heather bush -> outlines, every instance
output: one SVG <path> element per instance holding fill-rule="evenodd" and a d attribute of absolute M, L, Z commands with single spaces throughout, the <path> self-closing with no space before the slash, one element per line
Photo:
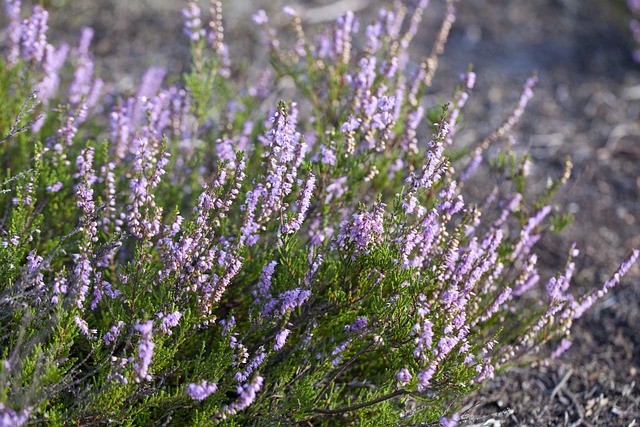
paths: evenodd
<path fill-rule="evenodd" d="M 225 41 L 220 2 L 213 1 L 207 19 L 193 2 L 183 12 L 194 59 L 181 85 L 167 86 L 163 69 L 150 68 L 134 94 L 115 94 L 93 71 L 90 28 L 83 31 L 77 46 L 53 45 L 47 38 L 47 12 L 41 7 L 21 11 L 20 0 L 4 0 L 9 23 L 0 68 L 0 164 L 0 319 L 0 425 L 51 424 L 184 425 L 413 425 L 424 423 L 455 425 L 460 401 L 501 368 L 558 357 L 570 344 L 570 324 L 617 283 L 639 255 L 635 250 L 609 282 L 585 295 L 574 296 L 569 288 L 577 249 L 572 245 L 564 271 L 543 281 L 537 271 L 535 245 L 544 232 L 558 232 L 570 220 L 550 204 L 554 193 L 569 177 L 571 163 L 541 191 L 533 191 L 526 181 L 531 159 L 510 144 L 511 133 L 533 92 L 536 76 L 527 79 L 519 102 L 501 127 L 473 146 L 455 146 L 456 134 L 465 124 L 462 111 L 474 85 L 475 73 L 465 69 L 449 100 L 433 106 L 425 101 L 455 13 L 451 0 L 430 56 L 418 61 L 409 57 L 409 46 L 419 26 L 426 0 L 380 11 L 377 21 L 365 27 L 350 12 L 308 38 L 295 11 L 287 7 L 293 37 L 279 37 L 262 11 L 252 17 L 263 35 L 272 67 L 259 72 L 240 69 Z M 495 189 L 482 198 L 464 191 L 480 168 L 491 173 Z M 277 100 L 277 82 L 285 78 L 295 84 L 295 99 Z M 494 156 L 486 153 L 491 144 L 502 147 Z M 253 82 L 233 77 L 255 74 Z"/>

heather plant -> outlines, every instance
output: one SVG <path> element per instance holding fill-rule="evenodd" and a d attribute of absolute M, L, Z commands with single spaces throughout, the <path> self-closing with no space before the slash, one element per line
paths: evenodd
<path fill-rule="evenodd" d="M 0 183 L 0 301 L 1 307 L 0 424 L 233 425 L 414 425 L 422 423 L 456 425 L 461 400 L 502 368 L 557 357 L 570 346 L 570 324 L 617 283 L 639 256 L 635 250 L 606 284 L 578 297 L 569 290 L 577 248 L 571 246 L 564 271 L 543 281 L 538 273 L 535 244 L 544 232 L 559 232 L 569 219 L 550 204 L 554 193 L 569 177 L 571 163 L 540 192 L 531 191 L 526 180 L 531 160 L 508 141 L 533 92 L 536 76 L 527 79 L 520 100 L 501 127 L 473 146 L 456 147 L 456 135 L 464 126 L 464 106 L 474 86 L 475 74 L 467 69 L 449 99 L 434 106 L 425 102 L 455 14 L 451 0 L 430 55 L 416 62 L 408 54 L 428 1 L 381 10 L 376 21 L 364 27 L 351 12 L 308 37 L 295 10 L 286 7 L 294 37 L 279 36 L 262 10 L 252 17 L 263 35 L 271 66 L 249 83 L 233 77 L 241 71 L 225 41 L 220 1 L 212 1 L 206 25 L 197 3 L 189 2 L 183 13 L 194 59 L 182 85 L 167 86 L 163 69 L 149 68 L 135 94 L 114 94 L 94 73 L 90 44 L 93 31 L 84 29 L 77 46 L 51 45 L 46 35 L 48 13 L 39 6 L 25 12 L 18 0 L 4 0 L 9 23 L 0 67 L 2 179 Z M 465 194 L 465 187 L 480 169 L 489 170 L 496 184 L 486 198 Z M 285 78 L 295 83 L 295 99 L 277 100 L 277 82 Z M 490 157 L 488 147 L 499 144 L 502 149 Z"/>

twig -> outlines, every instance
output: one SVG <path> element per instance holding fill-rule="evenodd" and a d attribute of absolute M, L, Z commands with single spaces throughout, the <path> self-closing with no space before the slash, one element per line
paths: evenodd
<path fill-rule="evenodd" d="M 401 389 L 379 397 L 370 401 L 358 404 L 331 410 L 316 408 L 312 409 L 312 411 L 323 415 L 336 415 L 360 409 L 400 396 L 405 395 L 411 393 L 402 389 Z"/>
<path fill-rule="evenodd" d="M 566 384 L 569 379 L 573 373 L 573 369 L 571 367 L 561 380 L 555 387 L 552 392 L 550 396 L 550 401 L 553 400 L 556 395 Z"/>

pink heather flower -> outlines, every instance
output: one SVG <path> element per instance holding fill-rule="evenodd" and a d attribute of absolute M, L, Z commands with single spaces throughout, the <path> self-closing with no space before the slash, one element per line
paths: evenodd
<path fill-rule="evenodd" d="M 288 336 L 291 331 L 290 330 L 285 328 L 280 331 L 276 334 L 275 340 L 276 342 L 273 347 L 274 351 L 277 351 L 281 349 L 284 345 Z"/>
<path fill-rule="evenodd" d="M 402 368 L 396 375 L 397 380 L 403 385 L 411 381 L 412 380 L 412 376 L 408 369 L 406 368 Z"/>
<path fill-rule="evenodd" d="M 186 392 L 192 399 L 200 401 L 206 398 L 210 395 L 216 392 L 219 389 L 215 383 L 210 383 L 205 380 L 199 383 L 192 383 L 188 384 Z"/>
<path fill-rule="evenodd" d="M 151 340 L 152 336 L 153 320 L 148 321 L 134 326 L 135 330 L 139 332 L 141 337 L 138 346 L 138 351 L 136 357 L 136 362 L 134 363 L 135 377 L 136 382 L 140 382 L 142 380 L 150 380 L 151 376 L 148 372 L 149 366 L 151 363 L 154 351 L 155 344 Z"/>

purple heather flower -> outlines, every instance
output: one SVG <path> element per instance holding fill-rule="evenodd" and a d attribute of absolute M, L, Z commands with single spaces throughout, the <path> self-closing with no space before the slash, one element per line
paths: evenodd
<path fill-rule="evenodd" d="M 232 415 L 247 408 L 255 401 L 256 395 L 262 387 L 264 383 L 264 379 L 260 376 L 256 376 L 251 383 L 244 384 L 237 387 L 237 392 L 239 396 L 235 402 L 228 406 L 224 406 L 218 414 L 218 416 L 224 419 L 227 415 L 231 414 Z"/>
<path fill-rule="evenodd" d="M 571 341 L 566 339 L 567 338 L 563 338 L 554 351 L 551 353 L 550 358 L 552 359 L 556 359 L 558 358 L 571 347 L 572 343 Z"/>
<path fill-rule="evenodd" d="M 169 314 L 165 316 L 161 313 L 158 313 L 158 317 L 162 319 L 160 327 L 161 331 L 166 334 L 171 335 L 172 334 L 171 327 L 177 326 L 183 314 L 178 311 L 174 312 Z"/>
<path fill-rule="evenodd" d="M 60 82 L 59 71 L 66 59 L 70 49 L 68 44 L 63 44 L 57 49 L 50 44 L 46 46 L 45 56 L 43 66 L 44 76 L 42 81 L 37 85 L 38 97 L 43 103 L 45 103 L 54 96 L 57 91 Z"/>
<path fill-rule="evenodd" d="M 161 88 L 163 80 L 166 74 L 166 69 L 159 67 L 149 67 L 146 71 L 142 78 L 141 82 L 139 86 L 136 94 L 136 98 L 139 99 L 143 97 L 150 98 L 157 95 L 159 89 Z"/>
<path fill-rule="evenodd" d="M 190 1 L 186 8 L 182 9 L 182 14 L 185 19 L 184 34 L 188 36 L 192 41 L 197 41 L 204 37 L 206 33 L 202 26 L 202 22 L 200 18 L 201 12 L 200 8 L 195 1 Z"/>
<path fill-rule="evenodd" d="M 361 251 L 367 252 L 371 246 L 380 242 L 384 231 L 383 222 L 385 203 L 377 203 L 373 208 L 373 212 L 360 212 L 352 214 L 352 220 L 343 222 L 341 227 L 341 231 L 336 240 L 337 243 L 341 248 L 351 242 L 355 243 L 356 254 Z"/>
<path fill-rule="evenodd" d="M 357 333 L 362 331 L 367 326 L 368 322 L 368 318 L 363 316 L 356 318 L 352 324 L 350 325 L 346 325 L 345 328 L 345 332 L 350 333 Z"/>
<path fill-rule="evenodd" d="M 92 88 L 94 73 L 94 66 L 93 61 L 89 52 L 89 45 L 94 34 L 93 28 L 85 27 L 82 30 L 80 41 L 75 53 L 77 57 L 77 66 L 74 73 L 73 79 L 69 87 L 69 101 L 75 104 L 79 104 L 83 97 L 88 96 Z"/>
<path fill-rule="evenodd" d="M 276 334 L 274 348 L 273 346 L 274 351 L 277 351 L 281 349 L 284 345 L 288 336 L 291 331 L 288 329 L 284 328 Z"/>
<path fill-rule="evenodd" d="M 433 328 L 433 324 L 429 319 L 424 318 L 420 323 L 415 324 L 413 328 L 414 332 L 418 335 L 415 339 L 416 347 L 413 353 L 415 357 L 423 360 L 427 360 L 428 356 L 426 353 L 426 351 L 430 350 L 433 343 L 433 335 L 434 337 Z"/>
<path fill-rule="evenodd" d="M 456 413 L 449 418 L 445 416 L 441 417 L 439 421 L 440 426 L 443 427 L 455 427 L 457 426 L 460 419 L 460 416 Z"/>
<path fill-rule="evenodd" d="M 622 262 L 618 269 L 610 279 L 606 282 L 604 284 L 601 290 L 583 297 L 580 301 L 572 301 L 573 318 L 577 319 L 599 299 L 603 297 L 607 292 L 618 284 L 622 278 L 636 261 L 640 255 L 640 250 L 635 249 L 630 256 L 626 260 Z"/>
<path fill-rule="evenodd" d="M 210 383 L 205 380 L 199 383 L 192 383 L 188 384 L 186 392 L 192 399 L 200 401 L 206 398 L 210 395 L 216 392 L 219 389 L 215 383 Z"/>
<path fill-rule="evenodd" d="M 323 145 L 320 146 L 321 154 L 321 162 L 325 165 L 331 166 L 335 166 L 336 160 L 335 149 L 332 147 L 327 147 Z"/>
<path fill-rule="evenodd" d="M 315 186 L 315 176 L 310 172 L 303 189 L 301 198 L 296 201 L 295 207 L 297 211 L 293 217 L 283 228 L 283 233 L 293 233 L 299 230 L 305 218 Z"/>
<path fill-rule="evenodd" d="M 236 372 L 234 378 L 236 381 L 245 382 L 254 371 L 264 363 L 267 357 L 267 354 L 264 350 L 264 346 L 261 346 L 256 354 L 246 366 L 243 372 Z M 248 354 L 245 356 L 248 357 Z"/>
<path fill-rule="evenodd" d="M 21 20 L 20 22 L 21 0 L 5 0 L 5 9 L 9 22 L 7 30 L 8 45 L 9 51 L 7 58 L 10 65 L 15 65 L 20 55 L 20 42 L 22 31 Z"/>
<path fill-rule="evenodd" d="M 4 403 L 0 403 L 0 427 L 21 427 L 27 423 L 32 408 L 27 408 L 17 412 L 10 408 L 6 407 Z"/>
<path fill-rule="evenodd" d="M 408 369 L 406 368 L 402 368 L 396 375 L 397 380 L 402 384 L 406 384 L 412 380 L 412 376 Z"/>
<path fill-rule="evenodd" d="M 468 72 L 465 76 L 465 80 L 467 88 L 468 89 L 470 90 L 474 88 L 476 80 L 476 74 L 473 72 Z"/>
<path fill-rule="evenodd" d="M 478 373 L 473 380 L 478 383 L 481 383 L 487 379 L 490 379 L 494 377 L 494 368 L 492 364 L 490 358 L 485 358 L 484 361 L 476 366 L 476 370 Z"/>
<path fill-rule="evenodd" d="M 421 391 L 427 388 L 430 384 L 430 382 L 432 378 L 436 371 L 435 365 L 431 365 L 427 370 L 422 372 L 417 375 L 418 383 L 418 390 Z"/>
<path fill-rule="evenodd" d="M 482 321 L 488 320 L 491 316 L 497 312 L 500 308 L 507 300 L 511 299 L 512 290 L 510 287 L 506 287 L 497 297 L 490 307 L 489 307 L 485 313 L 480 319 Z"/>
<path fill-rule="evenodd" d="M 50 301 L 54 304 L 57 304 L 59 301 L 59 296 L 67 293 L 67 280 L 64 276 L 56 275 L 54 279 L 53 295 Z"/>
<path fill-rule="evenodd" d="M 522 256 L 526 256 L 530 251 L 532 246 L 536 243 L 540 235 L 533 234 L 535 228 L 541 224 L 544 219 L 551 211 L 551 206 L 545 206 L 531 217 L 520 233 L 520 238 L 514 249 L 511 258 L 514 260 Z"/>
<path fill-rule="evenodd" d="M 270 292 L 272 277 L 274 273 L 276 265 L 278 264 L 277 261 L 272 261 L 265 265 L 261 274 L 260 280 L 257 286 L 258 290 L 258 294 L 263 298 L 267 298 L 270 296 Z"/>
<path fill-rule="evenodd" d="M 151 376 L 148 372 L 149 366 L 151 363 L 154 351 L 155 344 L 151 341 L 153 326 L 153 321 L 150 320 L 143 323 L 137 324 L 134 326 L 135 330 L 139 332 L 141 337 L 138 346 L 138 351 L 136 357 L 136 362 L 134 363 L 135 377 L 136 382 L 139 382 L 143 380 L 150 380 Z"/>
<path fill-rule="evenodd" d="M 108 332 L 104 334 L 102 339 L 105 344 L 106 345 L 110 345 L 114 343 L 119 335 L 121 330 L 122 326 L 124 326 L 124 322 L 122 321 L 118 321 L 116 325 L 112 326 Z"/>
<path fill-rule="evenodd" d="M 268 23 L 268 18 L 264 10 L 260 10 L 253 14 L 252 16 L 252 20 L 258 25 L 263 25 L 267 23 Z"/>
<path fill-rule="evenodd" d="M 342 176 L 344 177 L 336 178 L 333 182 L 327 186 L 325 190 L 327 194 L 325 198 L 324 203 L 326 204 L 330 203 L 333 198 L 338 199 L 347 191 L 349 187 L 346 183 L 347 183 L 348 176 Z"/>
<path fill-rule="evenodd" d="M 87 322 L 78 316 L 75 316 L 74 320 L 76 324 L 82 333 L 86 338 L 90 340 L 94 340 L 96 336 L 93 336 L 97 333 L 97 329 L 89 329 Z"/>
<path fill-rule="evenodd" d="M 22 26 L 21 40 L 22 54 L 23 58 L 28 61 L 42 62 L 47 44 L 46 37 L 48 13 L 45 9 L 38 5 L 33 7 L 31 16 L 23 21 Z"/>
<path fill-rule="evenodd" d="M 298 288 L 292 290 L 286 291 L 279 296 L 279 300 L 283 303 L 278 311 L 280 315 L 284 315 L 286 312 L 291 311 L 300 306 L 311 296 L 311 292 L 307 290 L 303 290 Z"/>

